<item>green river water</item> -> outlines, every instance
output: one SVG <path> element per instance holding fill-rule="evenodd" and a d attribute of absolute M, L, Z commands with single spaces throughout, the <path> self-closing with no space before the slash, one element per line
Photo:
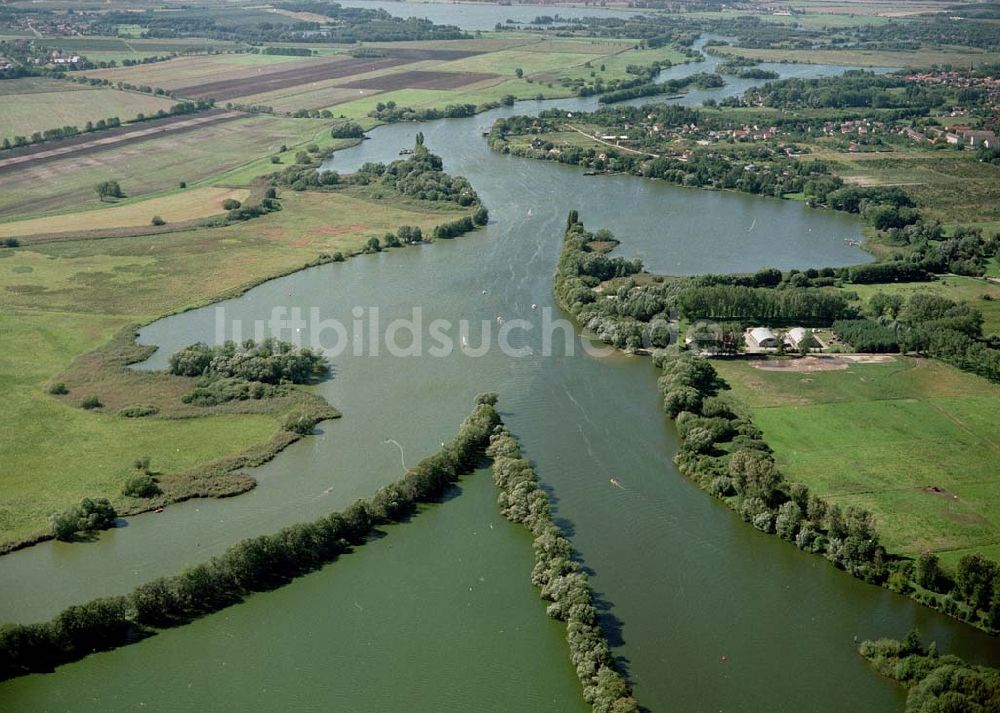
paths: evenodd
<path fill-rule="evenodd" d="M 675 274 L 851 264 L 868 258 L 843 240 L 860 238 L 860 225 L 847 215 L 811 210 L 795 202 L 685 189 L 630 177 L 584 177 L 576 168 L 491 154 L 480 133 L 500 112 L 474 118 L 376 129 L 372 140 L 336 156 L 332 165 L 345 173 L 367 160 L 391 160 L 421 129 L 449 172 L 468 176 L 492 212 L 488 228 L 456 240 L 362 257 L 276 279 L 221 305 L 225 321 L 265 319 L 275 306 L 321 309 L 322 317 L 351 322 L 353 307 L 378 307 L 383 324 L 421 308 L 424 319 L 471 320 L 470 346 L 479 346 L 479 324 L 524 317 L 537 323 L 532 332 L 511 335 L 534 353 L 516 358 L 493 348 L 477 359 L 458 352 L 446 357 L 335 356 L 333 378 L 315 389 L 345 413 L 255 472 L 260 487 L 236 499 L 180 503 L 157 515 L 138 516 L 89 544 L 46 543 L 0 559 L 0 620 L 44 620 L 68 604 L 118 592 L 208 558 L 238 540 L 339 509 L 401 475 L 401 457 L 410 466 L 453 434 L 478 391 L 498 391 L 503 417 L 533 460 L 602 602 L 605 629 L 644 706 L 655 711 L 888 711 L 902 709 L 903 691 L 868 668 L 855 652 L 856 638 L 902 635 L 915 624 L 945 651 L 1000 664 L 996 641 L 897 595 L 855 580 L 818 558 L 756 531 L 678 474 L 672 463 L 677 438 L 659 406 L 654 369 L 646 358 L 617 355 L 599 359 L 580 352 L 586 337 L 575 329 L 556 338 L 554 354 L 543 357 L 539 334 L 542 313 L 553 309 L 551 283 L 567 210 L 578 209 L 589 228 L 608 226 L 622 238 L 621 254 L 642 257 L 650 270 Z M 584 709 L 559 624 L 549 620 L 529 581 L 533 555 L 527 535 L 498 516 L 488 471 L 464 479 L 459 494 L 319 572 L 177 630 L 67 666 L 0 685 L 0 711 L 99 710 L 571 711 Z M 216 306 L 161 320 L 143 330 L 140 341 L 162 347 L 145 368 L 162 368 L 169 354 L 190 342 L 215 340 Z M 566 100 L 558 105 L 585 109 L 593 100 Z"/>

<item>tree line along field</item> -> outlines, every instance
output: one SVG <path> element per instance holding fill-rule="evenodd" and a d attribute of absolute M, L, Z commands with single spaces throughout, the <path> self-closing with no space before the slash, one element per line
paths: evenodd
<path fill-rule="evenodd" d="M 192 418 L 147 417 L 133 420 L 115 414 L 118 407 L 140 401 L 170 406 L 177 390 L 148 384 L 141 373 L 102 369 L 91 359 L 73 360 L 106 344 L 120 329 L 239 292 L 269 277 L 294 271 L 321 253 L 354 252 L 363 248 L 367 239 L 403 225 L 418 225 L 425 232 L 466 212 L 453 204 L 398 201 L 394 195 L 377 200 L 364 190 L 348 188 L 332 193 L 282 192 L 283 211 L 226 227 L 193 229 L 164 236 L 146 236 L 40 244 L 0 252 L 0 330 L 19 348 L 7 350 L 0 360 L 0 383 L 5 385 L 5 414 L 23 426 L 0 434 L 0 459 L 4 464 L 4 477 L 0 479 L 0 546 L 45 529 L 49 514 L 74 504 L 85 496 L 117 497 L 136 457 L 150 456 L 153 469 L 167 477 L 267 441 L 277 431 L 288 406 L 280 403 L 264 413 L 220 413 Z M 109 407 L 101 412 L 84 411 L 78 403 L 92 391 Z M 60 398 L 47 394 L 47 387 L 56 379 L 65 379 L 71 393 Z"/>
<path fill-rule="evenodd" d="M 76 126 L 82 129 L 88 120 L 94 122 L 116 116 L 123 121 L 133 119 L 139 114 L 154 114 L 160 110 L 167 110 L 176 102 L 172 99 L 103 87 L 92 87 L 61 80 L 32 77 L 0 81 L 0 140 L 6 138 L 12 141 L 15 136 L 29 136 L 33 133 L 66 126 Z"/>
<path fill-rule="evenodd" d="M 801 482 L 828 501 L 865 507 L 875 515 L 881 539 L 889 551 L 914 556 L 926 551 L 937 552 L 945 563 L 953 566 L 962 555 L 975 551 L 996 559 L 1000 551 L 1000 435 L 995 430 L 995 415 L 1000 403 L 1000 387 L 936 361 L 896 356 L 890 363 L 850 365 L 847 369 L 809 372 L 761 370 L 748 360 L 713 360 L 713 364 L 731 387 L 731 399 L 752 412 L 752 418 L 774 450 L 778 464 L 791 482 Z"/>

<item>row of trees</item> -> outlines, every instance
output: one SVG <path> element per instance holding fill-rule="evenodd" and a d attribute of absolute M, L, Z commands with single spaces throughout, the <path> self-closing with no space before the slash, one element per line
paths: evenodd
<path fill-rule="evenodd" d="M 94 652 L 119 647 L 155 633 L 157 629 L 180 625 L 237 603 L 254 592 L 269 590 L 329 563 L 352 547 L 363 544 L 377 524 L 399 521 L 414 512 L 418 503 L 438 501 L 462 474 L 470 472 L 482 459 L 491 434 L 500 421 L 490 398 L 479 399 L 471 415 L 464 421 L 455 437 L 434 455 L 423 460 L 400 480 L 379 490 L 370 500 L 359 500 L 344 511 L 237 543 L 223 554 L 172 577 L 161 578 L 138 587 L 127 595 L 103 598 L 66 609 L 49 622 L 23 625 L 6 625 L 0 628 L 0 680 L 56 667 Z"/>
<path fill-rule="evenodd" d="M 15 136 L 11 138 L 4 138 L 0 144 L 0 148 L 7 149 L 37 144 L 120 127 L 123 123 L 118 116 L 100 119 L 95 122 L 89 121 L 81 128 L 75 125 L 69 125 L 35 132 L 28 136 Z M 153 114 L 145 114 L 141 113 L 125 123 L 137 123 L 172 116 L 189 114 L 204 111 L 212 107 L 212 103 L 209 99 L 195 102 L 182 102 L 174 104 L 167 110 L 162 109 Z"/>
<path fill-rule="evenodd" d="M 716 285 L 690 288 L 680 294 L 678 304 L 681 316 L 690 319 L 737 320 L 778 324 L 803 324 L 815 326 L 825 326 L 854 312 L 840 291 L 817 288 L 798 288 L 778 289 L 749 287 L 734 285 Z"/>
<path fill-rule="evenodd" d="M 406 121 L 428 121 L 446 118 L 462 118 L 474 116 L 479 110 L 475 104 L 450 104 L 441 109 L 433 108 L 417 109 L 397 106 L 393 100 L 384 104 L 380 101 L 374 110 L 369 112 L 368 116 L 384 122 L 391 123 Z"/>
<path fill-rule="evenodd" d="M 723 78 L 719 74 L 702 72 L 660 83 L 650 81 L 642 83 L 636 83 L 632 86 L 604 93 L 599 97 L 598 102 L 602 104 L 612 104 L 642 97 L 666 94 L 675 94 L 693 85 L 703 89 L 723 87 L 725 83 Z"/>
<path fill-rule="evenodd" d="M 466 216 L 460 219 L 446 223 L 440 224 L 433 229 L 433 239 L 450 239 L 472 231 L 487 224 L 489 219 L 488 212 L 485 207 L 481 207 L 471 216 Z"/>
<path fill-rule="evenodd" d="M 871 513 L 852 506 L 844 509 L 811 493 L 805 485 L 785 482 L 759 429 L 748 419 L 735 414 L 718 394 L 726 387 L 709 361 L 685 352 L 671 355 L 661 352 L 653 360 L 663 368 L 658 382 L 666 413 L 676 421 L 682 446 L 675 459 L 680 471 L 708 492 L 723 500 L 753 526 L 795 543 L 800 549 L 820 554 L 855 576 L 902 593 L 914 593 L 926 604 L 994 630 L 1000 630 L 1000 566 L 976 554 L 963 557 L 952 580 L 941 568 L 935 555 L 927 553 L 914 562 L 890 556 L 880 544 Z M 914 592 L 917 587 L 932 593 Z"/>
<path fill-rule="evenodd" d="M 571 659 L 584 690 L 584 697 L 596 713 L 631 713 L 639 710 L 627 680 L 617 669 L 608 643 L 601 629 L 587 575 L 574 557 L 573 547 L 554 522 L 548 498 L 540 486 L 533 466 L 521 453 L 517 441 L 502 424 L 493 430 L 487 454 L 493 458 L 493 472 L 498 491 L 498 505 L 504 517 L 527 528 L 534 537 L 535 564 L 532 573 L 532 583 L 540 589 L 541 597 L 550 603 L 547 608 L 548 615 L 565 623 Z"/>

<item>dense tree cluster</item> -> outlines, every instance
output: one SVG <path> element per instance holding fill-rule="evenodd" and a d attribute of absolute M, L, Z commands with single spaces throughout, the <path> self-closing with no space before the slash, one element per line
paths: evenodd
<path fill-rule="evenodd" d="M 575 559 L 572 546 L 554 522 L 548 498 L 541 488 L 533 465 L 521 455 L 518 443 L 505 427 L 501 425 L 494 429 L 487 452 L 493 459 L 493 474 L 498 490 L 498 505 L 504 517 L 527 528 L 534 537 L 535 565 L 532 572 L 532 581 L 541 591 L 541 597 L 550 603 L 547 608 L 548 615 L 566 623 L 571 659 L 584 690 L 584 698 L 598 713 L 627 713 L 639 710 L 627 680 L 618 672 L 608 643 L 601 629 L 587 575 Z"/>
<path fill-rule="evenodd" d="M 127 595 L 96 599 L 86 604 L 69 607 L 47 623 L 0 626 L 0 680 L 34 672 L 49 671 L 58 665 L 79 659 L 93 652 L 119 647 L 155 633 L 157 629 L 179 625 L 235 604 L 252 593 L 272 589 L 335 560 L 339 555 L 365 542 L 375 525 L 398 521 L 413 512 L 418 503 L 438 501 L 462 474 L 470 472 L 482 460 L 491 434 L 500 421 L 492 403 L 478 403 L 452 440 L 408 472 L 403 479 L 379 490 L 371 500 L 359 500 L 342 512 L 285 528 L 276 533 L 243 540 L 205 563 L 194 566 L 175 576 L 161 578 L 140 586 Z"/>
<path fill-rule="evenodd" d="M 199 376 L 208 375 L 272 385 L 287 383 L 301 384 L 310 382 L 326 373 L 329 365 L 323 356 L 307 348 L 297 348 L 290 343 L 268 338 L 258 343 L 250 340 L 240 344 L 229 341 L 220 346 L 211 346 L 201 343 L 191 345 L 171 355 L 169 362 L 169 373 L 182 376 Z"/>
<path fill-rule="evenodd" d="M 117 515 L 116 511 L 107 499 L 103 498 L 92 499 L 84 498 L 78 505 L 74 506 L 63 512 L 53 514 L 51 518 L 51 527 L 52 535 L 57 539 L 67 541 L 72 540 L 78 532 L 85 532 L 113 528 Z"/>
<path fill-rule="evenodd" d="M 488 223 L 488 213 L 487 209 L 481 207 L 471 216 L 466 216 L 460 219 L 436 226 L 433 231 L 433 239 L 448 239 L 456 237 L 472 231 Z"/>
<path fill-rule="evenodd" d="M 681 293 L 678 303 L 681 315 L 691 320 L 699 319 L 736 320 L 761 323 L 782 324 L 795 323 L 816 326 L 824 326 L 851 313 L 847 300 L 839 291 L 811 288 L 772 289 L 763 287 L 750 287 L 735 285 L 695 286 Z"/>
<path fill-rule="evenodd" d="M 398 159 L 387 164 L 366 162 L 356 173 L 342 177 L 336 171 L 319 170 L 323 163 L 332 153 L 317 150 L 312 153 L 305 151 L 299 152 L 295 163 L 270 176 L 272 184 L 289 187 L 295 190 L 315 190 L 333 187 L 343 183 L 358 185 L 376 185 L 419 200 L 454 202 L 463 207 L 478 206 L 479 198 L 469 181 L 463 177 L 450 175 L 443 170 L 443 163 L 440 157 L 430 152 L 424 144 L 422 132 L 418 134 L 412 154 L 403 159 Z"/>
<path fill-rule="evenodd" d="M 377 184 L 414 198 L 432 201 L 449 201 L 465 207 L 479 204 L 478 196 L 467 179 L 463 177 L 454 177 L 444 172 L 441 158 L 429 151 L 423 143 L 423 135 L 418 133 L 413 153 L 405 159 L 398 159 L 388 164 L 374 163 L 366 163 L 350 178 L 351 182 L 363 185 Z"/>
<path fill-rule="evenodd" d="M 940 656 L 934 643 L 925 648 L 914 630 L 902 641 L 883 639 L 861 642 L 859 652 L 882 674 L 900 683 L 908 689 L 905 713 L 984 713 L 1000 710 L 1000 671 L 994 668 L 972 665 L 953 655 Z"/>
<path fill-rule="evenodd" d="M 461 118 L 474 116 L 480 109 L 474 104 L 450 104 L 441 109 L 434 108 L 416 109 L 409 107 L 401 107 L 391 100 L 385 103 L 378 102 L 375 109 L 369 112 L 367 116 L 389 123 L 405 121 L 430 121 L 445 118 Z"/>
<path fill-rule="evenodd" d="M 1000 352 L 985 339 L 982 331 L 983 317 L 980 311 L 968 303 L 957 302 L 929 292 L 916 292 L 905 301 L 900 295 L 877 293 L 871 297 L 866 309 L 867 316 L 861 319 L 836 321 L 833 325 L 834 331 L 859 351 L 896 352 L 926 354 L 993 381 L 1000 381 Z"/>
<path fill-rule="evenodd" d="M 352 121 L 347 121 L 335 125 L 331 130 L 331 137 L 335 139 L 364 138 L 364 131 L 359 123 Z"/>

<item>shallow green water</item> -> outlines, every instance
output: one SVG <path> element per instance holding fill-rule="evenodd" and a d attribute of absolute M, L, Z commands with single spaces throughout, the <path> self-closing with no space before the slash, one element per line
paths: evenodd
<path fill-rule="evenodd" d="M 445 507 L 430 507 L 408 523 L 387 528 L 383 537 L 289 587 L 251 597 L 245 604 L 113 653 L 99 654 L 60 669 L 57 675 L 24 677 L 3 686 L 4 711 L 71 710 L 75 711 L 282 710 L 318 709 L 398 711 L 460 709 L 476 698 L 479 711 L 585 711 L 565 652 L 564 627 L 545 617 L 528 576 L 533 561 L 529 534 L 498 516 L 490 472 L 479 471 L 465 478 Z M 497 691 L 494 697 L 477 700 L 482 691 Z M 500 670 L 496 652 L 504 653 Z"/>
<path fill-rule="evenodd" d="M 506 422 L 521 437 L 608 609 L 603 624 L 634 679 L 641 702 L 653 710 L 883 711 L 901 708 L 901 691 L 866 667 L 854 651 L 855 638 L 902 634 L 915 623 L 946 650 L 1000 664 L 996 641 L 891 593 L 856 581 L 817 558 L 755 531 L 679 475 L 671 462 L 677 441 L 658 404 L 654 371 L 647 359 L 618 356 L 600 359 L 579 353 L 583 338 L 575 329 L 551 356 L 542 356 L 538 328 L 514 338 L 535 353 L 513 358 L 494 349 L 477 359 L 456 352 L 445 358 L 334 357 L 335 377 L 316 389 L 346 414 L 254 473 L 261 485 L 251 494 L 223 501 L 194 501 L 141 517 L 85 546 L 50 543 L 0 559 L 0 619 L 44 620 L 67 604 L 114 592 L 206 559 L 237 540 L 338 509 L 400 475 L 400 454 L 410 465 L 451 436 L 479 391 L 497 390 Z M 330 707 L 340 710 L 467 710 L 471 709 L 574 710 L 565 692 L 577 690 L 558 626 L 548 621 L 527 585 L 531 557 L 520 534 L 496 526 L 488 549 L 468 533 L 499 523 L 491 495 L 478 479 L 462 495 L 318 574 L 183 629 L 40 676 L 0 685 L 0 702 L 15 700 L 19 709 L 86 709 L 97 691 L 119 709 L 143 700 L 214 708 Z M 589 227 L 609 226 L 623 239 L 622 254 L 642 256 L 652 270 L 676 273 L 853 264 L 867 258 L 842 239 L 860 237 L 860 225 L 848 216 L 812 210 L 793 202 L 684 189 L 629 177 L 587 178 L 571 167 L 492 155 L 479 133 L 490 116 L 430 124 L 382 127 L 364 144 L 333 159 L 338 170 L 394 157 L 419 127 L 451 172 L 467 175 L 491 209 L 491 226 L 461 239 L 354 259 L 274 280 L 222 305 L 226 320 L 264 320 L 275 306 L 322 309 L 322 317 L 352 321 L 351 307 L 379 307 L 383 324 L 420 306 L 425 317 L 495 323 L 496 317 L 534 319 L 552 305 L 551 281 L 567 210 L 578 209 Z M 141 341 L 162 346 L 147 367 L 158 369 L 179 346 L 215 338 L 216 309 L 209 308 L 162 320 L 143 331 Z M 474 571 L 458 550 L 513 588 L 483 586 L 476 617 L 463 618 L 459 596 Z M 355 601 L 365 610 L 382 602 L 393 615 L 345 619 Z M 513 644 L 496 634 L 498 622 L 519 628 L 522 638 Z M 380 547 L 405 547 L 406 558 L 379 557 Z M 384 600 L 390 583 L 408 592 L 405 599 Z"/>

